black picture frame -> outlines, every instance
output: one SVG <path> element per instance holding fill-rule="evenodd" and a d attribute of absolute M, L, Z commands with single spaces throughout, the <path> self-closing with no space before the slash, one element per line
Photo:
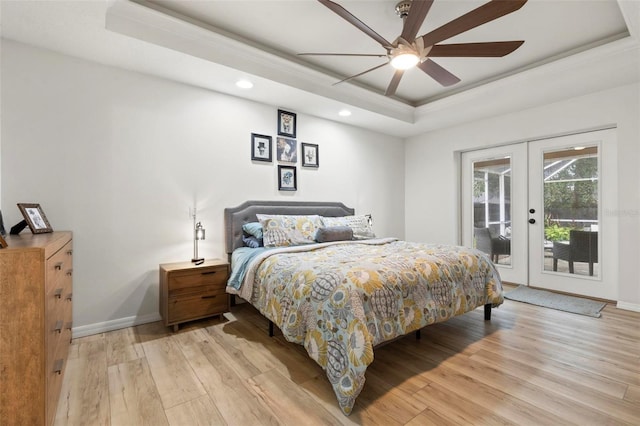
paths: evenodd
<path fill-rule="evenodd" d="M 301 164 L 303 167 L 318 168 L 319 166 L 319 148 L 317 144 L 311 144 L 302 142 L 301 145 Z"/>
<path fill-rule="evenodd" d="M 296 138 L 297 118 L 297 114 L 284 110 L 278 109 L 278 135 L 285 136 L 292 138 Z"/>
<path fill-rule="evenodd" d="M 17 205 L 30 229 L 33 234 L 48 233 L 54 232 L 40 204 L 32 203 L 18 203 Z"/>
<path fill-rule="evenodd" d="M 251 133 L 251 158 L 253 161 L 272 162 L 272 138 L 271 136 L 254 133 Z"/>
<path fill-rule="evenodd" d="M 297 174 L 296 167 L 292 166 L 278 165 L 278 189 L 281 191 L 297 191 Z"/>
<path fill-rule="evenodd" d="M 276 137 L 276 157 L 278 162 L 288 163 L 293 164 L 297 163 L 298 152 L 297 145 L 297 140 L 289 138 L 283 137 Z"/>

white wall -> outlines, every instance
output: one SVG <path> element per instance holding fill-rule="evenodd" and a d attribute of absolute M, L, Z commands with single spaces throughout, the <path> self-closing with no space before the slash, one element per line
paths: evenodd
<path fill-rule="evenodd" d="M 458 175 L 457 152 L 471 149 L 520 141 L 611 125 L 617 126 L 619 199 L 617 208 L 604 213 L 618 215 L 619 233 L 619 301 L 640 309 L 640 280 L 636 269 L 640 262 L 640 135 L 640 85 L 635 84 L 570 99 L 540 107 L 439 130 L 408 139 L 406 143 L 405 160 L 406 178 L 405 195 L 406 225 L 405 234 L 417 240 L 444 243 L 458 243 Z"/>
<path fill-rule="evenodd" d="M 207 238 L 200 246 L 200 253 L 206 257 L 224 257 L 223 209 L 250 199 L 274 199 L 340 201 L 355 208 L 357 213 L 372 213 L 378 235 L 404 237 L 404 156 L 402 140 L 298 113 L 298 141 L 319 144 L 319 169 L 298 168 L 298 192 L 280 194 L 277 188 L 276 164 L 250 162 L 250 132 L 276 136 L 277 108 L 77 59 L 3 40 L 2 53 L 2 120 L 1 190 L 4 219 L 9 227 L 21 219 L 16 202 L 40 202 L 54 229 L 74 231 L 74 332 L 76 336 L 158 318 L 158 263 L 190 260 L 192 253 L 190 206 L 197 205 L 200 219 L 207 230 Z M 287 109 L 283 98 L 280 105 Z"/>

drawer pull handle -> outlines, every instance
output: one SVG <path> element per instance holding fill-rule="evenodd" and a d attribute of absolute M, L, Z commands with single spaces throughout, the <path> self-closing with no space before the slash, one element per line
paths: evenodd
<path fill-rule="evenodd" d="M 60 359 L 56 360 L 53 368 L 54 372 L 60 375 L 62 372 L 64 361 L 63 359 Z"/>
<path fill-rule="evenodd" d="M 54 292 L 55 299 L 56 298 L 60 300 L 63 289 L 61 288 L 57 288 Z"/>
<path fill-rule="evenodd" d="M 201 275 L 209 275 L 214 274 L 218 271 L 209 271 L 205 272 L 202 272 Z"/>
<path fill-rule="evenodd" d="M 210 295 L 206 296 L 202 296 L 202 299 L 213 299 L 217 297 L 217 295 Z"/>
<path fill-rule="evenodd" d="M 67 254 L 67 255 L 71 256 L 73 254 L 73 250 L 71 249 L 70 249 L 66 252 Z"/>
<path fill-rule="evenodd" d="M 66 298 L 67 301 L 72 301 L 72 293 L 69 293 Z"/>
<path fill-rule="evenodd" d="M 63 326 L 63 321 L 61 320 L 57 320 L 55 326 L 54 331 L 61 333 Z"/>
<path fill-rule="evenodd" d="M 68 276 L 72 276 L 73 272 L 73 270 L 71 269 L 67 271 L 66 274 Z"/>
<path fill-rule="evenodd" d="M 72 330 L 72 322 L 68 322 L 65 327 L 68 330 Z"/>
<path fill-rule="evenodd" d="M 61 270 L 63 265 L 63 262 L 59 262 L 54 266 L 55 270 Z"/>

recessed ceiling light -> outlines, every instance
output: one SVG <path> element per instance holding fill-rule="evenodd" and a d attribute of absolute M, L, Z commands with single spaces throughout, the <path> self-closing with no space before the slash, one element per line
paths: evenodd
<path fill-rule="evenodd" d="M 236 86 L 243 89 L 249 89 L 253 87 L 253 83 L 247 80 L 240 80 L 236 82 Z"/>
<path fill-rule="evenodd" d="M 347 117 L 351 115 L 351 111 L 344 109 L 340 111 L 339 110 L 339 115 L 343 117 Z"/>

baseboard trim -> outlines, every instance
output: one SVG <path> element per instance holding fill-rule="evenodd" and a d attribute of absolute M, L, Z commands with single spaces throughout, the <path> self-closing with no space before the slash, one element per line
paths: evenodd
<path fill-rule="evenodd" d="M 141 316 L 134 316 L 116 319 L 104 322 L 91 324 L 72 328 L 72 338 L 78 338 L 129 327 L 157 321 L 161 320 L 161 317 L 159 313 L 154 313 Z"/>
<path fill-rule="evenodd" d="M 618 301 L 616 305 L 617 308 L 620 309 L 632 311 L 636 312 L 640 312 L 640 305 L 631 303 Z"/>

